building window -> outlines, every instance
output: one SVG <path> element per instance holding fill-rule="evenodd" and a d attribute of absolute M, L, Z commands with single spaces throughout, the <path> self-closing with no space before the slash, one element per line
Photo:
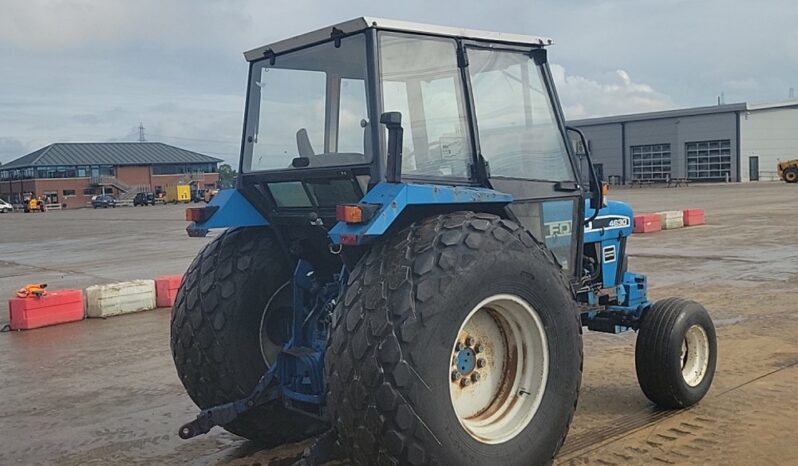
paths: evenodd
<path fill-rule="evenodd" d="M 72 197 L 76 195 L 76 191 L 72 189 L 67 189 L 63 190 L 63 196 L 66 197 Z"/>
<path fill-rule="evenodd" d="M 44 200 L 45 204 L 58 204 L 59 200 L 57 192 L 53 191 L 47 191 L 49 192 L 44 192 Z"/>
<path fill-rule="evenodd" d="M 659 181 L 664 181 L 670 178 L 671 172 L 671 149 L 670 144 L 654 144 L 652 145 L 645 145 L 631 146 L 632 176 L 632 180 Z"/>
<path fill-rule="evenodd" d="M 169 175 L 180 174 L 203 173 L 213 173 L 216 171 L 215 164 L 211 163 L 207 164 L 158 164 L 152 166 L 152 175 Z"/>
<path fill-rule="evenodd" d="M 710 180 L 721 181 L 731 177 L 731 149 L 730 140 L 718 140 L 686 143 L 685 148 L 687 159 L 687 168 L 688 178 L 693 179 Z"/>

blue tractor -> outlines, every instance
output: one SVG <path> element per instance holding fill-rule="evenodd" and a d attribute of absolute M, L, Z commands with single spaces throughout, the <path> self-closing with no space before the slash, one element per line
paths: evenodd
<path fill-rule="evenodd" d="M 199 435 L 216 426 L 269 446 L 320 435 L 357 464 L 482 464 L 525 465 L 550 462 L 564 441 L 575 410 L 583 373 L 582 328 L 611 333 L 638 330 L 635 360 L 638 379 L 645 395 L 662 408 L 683 408 L 698 402 L 711 386 L 716 362 L 715 330 L 703 306 L 677 297 L 651 303 L 645 276 L 627 270 L 627 240 L 632 231 L 632 210 L 625 204 L 607 200 L 587 154 L 583 168 L 573 145 L 588 146 L 580 132 L 566 127 L 547 61 L 548 39 L 370 18 L 359 18 L 248 51 L 249 78 L 237 188 L 220 192 L 207 207 L 187 209 L 190 236 L 202 236 L 212 229 L 225 230 L 208 243 L 189 267 L 177 297 L 171 324 L 171 346 L 179 378 L 202 412 L 178 431 L 183 439 Z"/>

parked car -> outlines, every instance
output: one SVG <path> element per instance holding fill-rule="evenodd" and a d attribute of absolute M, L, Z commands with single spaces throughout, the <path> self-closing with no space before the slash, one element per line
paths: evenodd
<path fill-rule="evenodd" d="M 99 207 L 106 208 L 110 207 L 115 208 L 116 204 L 116 200 L 113 196 L 109 195 L 99 195 L 92 199 L 92 205 L 95 209 Z"/>
<path fill-rule="evenodd" d="M 133 200 L 133 205 L 138 206 L 155 205 L 155 194 L 151 192 L 140 192 L 136 194 Z"/>
<path fill-rule="evenodd" d="M 13 210 L 13 206 L 9 203 L 2 199 L 0 199 L 0 213 L 12 212 Z"/>

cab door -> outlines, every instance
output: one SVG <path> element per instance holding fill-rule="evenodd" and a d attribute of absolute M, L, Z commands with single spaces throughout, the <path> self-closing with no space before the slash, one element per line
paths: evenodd
<path fill-rule="evenodd" d="M 498 48 L 494 45 L 489 48 L 478 43 L 465 45 L 467 88 L 473 102 L 473 123 L 476 129 L 478 153 L 476 163 L 481 166 L 485 183 L 496 190 L 511 194 L 515 200 L 509 208 L 514 217 L 539 240 L 544 242 L 570 274 L 575 275 L 581 267 L 575 267 L 580 240 L 584 207 L 573 158 L 568 147 L 563 119 L 546 64 L 545 49 Z"/>

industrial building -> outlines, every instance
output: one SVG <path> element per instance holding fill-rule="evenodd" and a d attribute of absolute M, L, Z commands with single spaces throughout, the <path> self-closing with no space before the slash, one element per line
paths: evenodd
<path fill-rule="evenodd" d="M 569 124 L 582 130 L 585 134 L 594 164 L 604 180 L 626 183 L 635 182 L 657 182 L 675 179 L 686 179 L 703 182 L 772 180 L 776 178 L 776 165 L 778 160 L 798 158 L 798 99 L 767 104 L 740 103 L 569 121 Z"/>
<path fill-rule="evenodd" d="M 139 143 L 57 143 L 46 146 L 0 167 L 0 197 L 13 204 L 20 204 L 28 196 L 42 196 L 47 204 L 58 204 L 64 207 L 84 207 L 89 204 L 92 196 L 99 194 L 111 194 L 119 198 L 131 197 L 142 191 L 158 192 L 173 184 L 192 184 L 199 188 L 215 187 L 218 182 L 217 170 L 220 159 L 161 143 L 143 142 Z"/>

